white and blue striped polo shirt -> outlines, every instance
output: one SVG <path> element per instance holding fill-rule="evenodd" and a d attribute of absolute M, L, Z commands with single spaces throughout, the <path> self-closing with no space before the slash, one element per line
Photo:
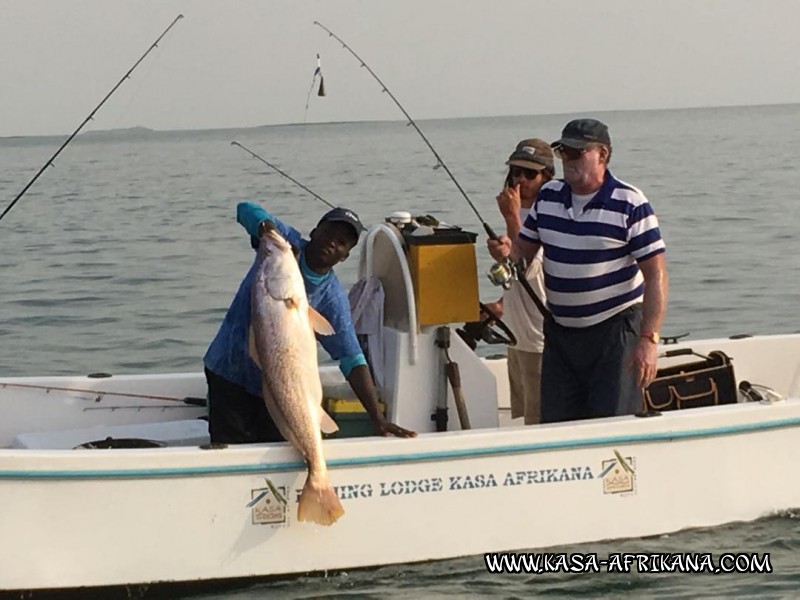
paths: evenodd
<path fill-rule="evenodd" d="M 520 238 L 532 242 L 540 242 L 544 250 L 544 267 L 547 304 L 556 322 L 567 327 L 587 327 L 603 321 L 630 306 L 643 301 L 644 278 L 636 262 L 666 251 L 652 206 L 641 191 L 615 178 L 607 171 L 603 185 L 578 215 L 573 212 L 571 187 L 562 180 L 552 180 L 542 187 L 520 231 Z"/>

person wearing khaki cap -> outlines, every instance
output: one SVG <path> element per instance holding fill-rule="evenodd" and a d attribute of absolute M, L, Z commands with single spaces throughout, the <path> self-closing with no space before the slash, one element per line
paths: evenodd
<path fill-rule="evenodd" d="M 509 326 L 517 341 L 516 346 L 508 348 L 508 374 L 510 391 L 511 419 L 523 417 L 526 425 L 540 423 L 540 383 L 543 347 L 544 347 L 543 316 L 519 282 L 514 280 L 499 301 L 487 305 Z M 514 240 L 542 185 L 555 176 L 554 154 L 549 144 L 537 137 L 520 141 L 505 163 L 509 168 L 502 191 L 496 196 L 497 204 L 506 223 L 506 235 Z M 545 298 L 541 251 L 526 266 L 524 277 L 539 298 Z"/>
<path fill-rule="evenodd" d="M 542 248 L 547 306 L 552 317 L 544 320 L 545 348 L 543 353 L 541 395 L 542 423 L 640 413 L 643 409 L 642 389 L 656 378 L 659 334 L 667 306 L 668 280 L 664 244 L 653 207 L 639 189 L 614 177 L 608 167 L 613 149 L 607 125 L 595 119 L 583 118 L 567 122 L 560 138 L 551 144 L 556 156 L 562 160 L 563 178 L 543 185 L 515 240 L 510 236 L 487 242 L 495 260 L 533 258 Z"/>

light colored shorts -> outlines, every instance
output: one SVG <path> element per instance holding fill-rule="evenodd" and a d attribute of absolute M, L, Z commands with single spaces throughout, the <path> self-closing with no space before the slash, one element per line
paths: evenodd
<path fill-rule="evenodd" d="M 526 425 L 541 423 L 541 391 L 540 387 L 542 364 L 542 353 L 524 351 L 508 348 L 507 364 L 510 388 L 511 419 L 523 417 Z"/>

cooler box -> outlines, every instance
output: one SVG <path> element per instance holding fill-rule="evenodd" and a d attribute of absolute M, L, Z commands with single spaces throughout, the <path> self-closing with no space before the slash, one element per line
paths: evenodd
<path fill-rule="evenodd" d="M 340 431 L 324 436 L 326 438 L 341 438 L 364 437 L 375 435 L 370 419 L 359 400 L 339 398 L 323 398 L 323 407 L 338 425 Z M 381 414 L 385 414 L 385 405 L 381 402 L 377 402 Z"/>

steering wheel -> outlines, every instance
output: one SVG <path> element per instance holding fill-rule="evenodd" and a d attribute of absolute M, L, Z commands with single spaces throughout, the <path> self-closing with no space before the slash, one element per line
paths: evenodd
<path fill-rule="evenodd" d="M 483 303 L 478 303 L 482 312 L 488 315 L 485 319 L 475 322 L 465 323 L 463 329 L 457 329 L 456 331 L 474 351 L 477 345 L 477 340 L 481 340 L 488 344 L 503 344 L 514 346 L 517 342 L 516 338 L 510 329 L 495 312 Z"/>

